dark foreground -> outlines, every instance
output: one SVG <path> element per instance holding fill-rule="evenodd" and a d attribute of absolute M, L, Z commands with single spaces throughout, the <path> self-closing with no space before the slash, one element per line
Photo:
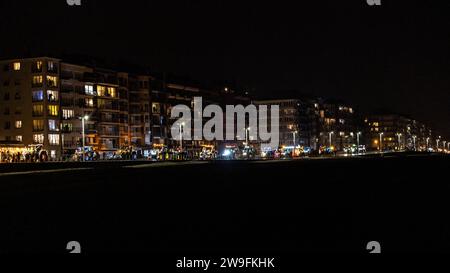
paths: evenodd
<path fill-rule="evenodd" d="M 314 252 L 354 252 L 367 253 L 366 244 L 370 241 L 380 241 L 383 252 L 446 252 L 450 250 L 449 197 L 449 158 L 441 156 L 388 157 L 387 158 L 289 161 L 277 162 L 224 162 L 131 168 L 124 168 L 122 163 L 103 164 L 91 169 L 48 173 L 0 176 L 0 252 L 52 252 L 67 253 L 66 244 L 70 241 L 80 241 L 83 253 L 106 252 L 145 252 L 174 253 L 178 255 L 226 253 L 230 255 L 247 254 Z"/>

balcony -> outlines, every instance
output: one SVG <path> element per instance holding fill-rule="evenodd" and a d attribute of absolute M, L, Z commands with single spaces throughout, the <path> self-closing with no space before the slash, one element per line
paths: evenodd
<path fill-rule="evenodd" d="M 32 115 L 34 117 L 41 117 L 45 114 L 42 112 L 34 112 L 33 110 Z"/>

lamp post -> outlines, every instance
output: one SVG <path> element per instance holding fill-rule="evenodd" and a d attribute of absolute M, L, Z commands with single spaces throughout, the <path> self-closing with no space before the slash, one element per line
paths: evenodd
<path fill-rule="evenodd" d="M 395 134 L 397 135 L 398 139 L 398 151 L 402 150 L 401 149 L 401 138 L 402 134 L 400 133 Z"/>
<path fill-rule="evenodd" d="M 245 144 L 247 146 L 248 146 L 249 132 L 251 128 L 249 127 L 245 129 L 245 141 L 246 139 Z"/>
<path fill-rule="evenodd" d="M 88 117 L 90 116 L 86 115 L 80 118 L 82 122 L 82 152 L 83 158 L 82 160 L 84 163 L 85 159 L 85 121 L 86 121 L 90 118 Z"/>
<path fill-rule="evenodd" d="M 295 150 L 296 144 L 296 134 L 299 132 L 295 131 L 291 133 L 293 133 L 293 144 Z"/>
<path fill-rule="evenodd" d="M 413 143 L 414 151 L 416 151 L 416 140 L 417 136 L 413 135 L 412 137 L 413 139 Z"/>
<path fill-rule="evenodd" d="M 363 132 L 357 132 L 357 154 L 359 154 L 360 150 L 360 137 L 362 133 Z"/>
<path fill-rule="evenodd" d="M 426 148 L 428 152 L 429 147 L 429 143 L 430 137 L 427 137 L 426 140 Z"/>
<path fill-rule="evenodd" d="M 380 140 L 379 145 L 380 154 L 382 151 L 382 137 L 384 134 L 382 131 L 379 135 Z"/>
<path fill-rule="evenodd" d="M 184 122 L 179 124 L 180 138 L 180 149 L 183 150 L 183 127 L 185 124 Z"/>
<path fill-rule="evenodd" d="M 437 139 L 436 140 L 436 150 L 439 151 L 439 147 L 440 137 Z"/>
<path fill-rule="evenodd" d="M 335 133 L 332 131 L 330 132 L 329 133 L 329 145 L 331 149 L 332 146 L 332 135 Z"/>
<path fill-rule="evenodd" d="M 443 141 L 443 148 L 445 151 L 447 141 Z"/>

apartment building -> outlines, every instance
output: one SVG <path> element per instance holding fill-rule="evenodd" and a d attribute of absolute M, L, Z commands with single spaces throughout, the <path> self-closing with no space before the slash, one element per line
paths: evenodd
<path fill-rule="evenodd" d="M 357 132 L 358 130 L 355 125 L 355 112 L 353 108 L 343 102 L 335 100 L 323 100 L 319 99 L 317 103 L 315 103 L 316 113 L 318 112 L 318 130 L 317 141 L 319 147 L 333 147 L 335 151 L 341 151 L 357 143 Z"/>
<path fill-rule="evenodd" d="M 84 121 L 85 129 L 85 145 L 102 154 L 113 154 L 123 149 L 140 149 L 151 146 L 150 106 L 151 92 L 150 83 L 152 77 L 145 75 L 137 75 L 86 65 L 64 62 L 59 59 L 44 57 L 39 58 L 19 59 L 1 61 L 0 86 L 1 95 L 0 104 L 0 141 L 18 144 L 29 145 L 37 144 L 42 145 L 50 158 L 55 160 L 71 156 L 82 144 L 82 118 L 87 117 Z"/>
<path fill-rule="evenodd" d="M 0 141 L 15 143 L 34 144 L 43 145 L 44 149 L 48 152 L 48 156 L 53 159 L 57 159 L 61 154 L 61 136 L 60 123 L 61 119 L 60 104 L 60 71 L 61 63 L 59 59 L 45 57 L 40 58 L 19 59 L 4 61 L 0 61 L 0 113 Z"/>
<path fill-rule="evenodd" d="M 398 151 L 407 150 L 427 150 L 427 149 L 435 146 L 435 138 L 433 131 L 426 125 L 414 119 L 402 115 L 396 114 L 384 113 L 371 115 L 365 118 L 365 133 L 367 137 L 367 146 L 372 150 L 380 150 L 384 151 L 389 150 L 394 150 Z"/>

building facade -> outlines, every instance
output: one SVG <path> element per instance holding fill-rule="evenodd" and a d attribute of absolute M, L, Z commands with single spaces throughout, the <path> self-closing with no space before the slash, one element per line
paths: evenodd
<path fill-rule="evenodd" d="M 381 151 L 402 151 L 406 150 L 411 151 L 425 151 L 436 146 L 435 143 L 436 138 L 438 138 L 430 128 L 421 122 L 405 116 L 397 114 L 378 114 L 366 117 L 364 121 L 366 126 L 365 128 L 366 142 L 369 149 Z"/>

